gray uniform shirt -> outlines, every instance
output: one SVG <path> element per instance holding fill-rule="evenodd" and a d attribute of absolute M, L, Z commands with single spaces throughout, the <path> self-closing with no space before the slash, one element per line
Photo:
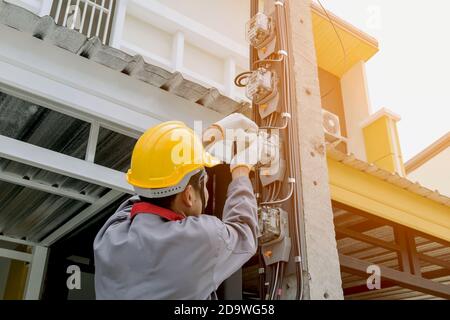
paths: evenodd
<path fill-rule="evenodd" d="M 130 198 L 119 207 L 117 212 L 111 216 L 96 236 L 94 243 L 95 271 L 95 287 L 97 299 L 209 299 L 221 283 L 236 271 L 257 252 L 257 205 L 250 181 L 247 177 L 239 177 L 231 182 L 228 189 L 222 220 L 210 215 L 202 215 L 198 217 L 190 217 L 177 221 L 169 221 L 159 216 L 151 214 L 139 214 L 131 221 L 130 214 L 133 203 L 140 200 L 136 197 Z"/>

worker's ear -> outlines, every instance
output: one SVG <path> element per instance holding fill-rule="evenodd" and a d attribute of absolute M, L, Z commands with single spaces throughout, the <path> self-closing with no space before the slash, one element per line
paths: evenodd
<path fill-rule="evenodd" d="M 189 207 L 189 208 L 193 206 L 194 199 L 193 197 L 193 193 L 194 189 L 193 189 L 192 185 L 188 185 L 182 193 L 181 196 L 183 202 L 185 206 Z"/>

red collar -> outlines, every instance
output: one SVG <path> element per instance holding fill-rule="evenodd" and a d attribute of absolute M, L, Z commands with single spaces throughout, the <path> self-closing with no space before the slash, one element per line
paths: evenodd
<path fill-rule="evenodd" d="M 170 221 L 175 221 L 184 219 L 184 216 L 183 216 L 168 209 L 163 208 L 149 203 L 147 202 L 137 202 L 132 206 L 131 213 L 131 219 L 132 219 L 138 214 L 154 214 L 166 219 Z"/>

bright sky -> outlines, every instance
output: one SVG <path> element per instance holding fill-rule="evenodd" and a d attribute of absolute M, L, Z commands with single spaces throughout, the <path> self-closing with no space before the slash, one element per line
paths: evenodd
<path fill-rule="evenodd" d="M 404 159 L 408 160 L 438 139 L 450 130 L 450 5 L 450 1 L 446 0 L 321 0 L 322 4 L 328 9 L 340 17 L 373 36 L 379 41 L 380 52 L 367 63 L 367 73 L 370 98 L 374 112 L 384 106 L 403 117 L 398 126 Z"/>

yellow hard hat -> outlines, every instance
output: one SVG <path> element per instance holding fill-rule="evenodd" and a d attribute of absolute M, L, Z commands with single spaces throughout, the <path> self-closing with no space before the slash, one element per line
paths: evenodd
<path fill-rule="evenodd" d="M 138 140 L 132 153 L 131 166 L 127 173 L 127 181 L 136 188 L 135 189 L 138 194 L 152 198 L 166 196 L 180 192 L 185 188 L 191 176 L 198 172 L 205 167 L 213 167 L 221 162 L 205 151 L 202 143 L 200 139 L 191 128 L 187 127 L 183 122 L 177 121 L 169 121 L 160 124 L 147 130 Z"/>

